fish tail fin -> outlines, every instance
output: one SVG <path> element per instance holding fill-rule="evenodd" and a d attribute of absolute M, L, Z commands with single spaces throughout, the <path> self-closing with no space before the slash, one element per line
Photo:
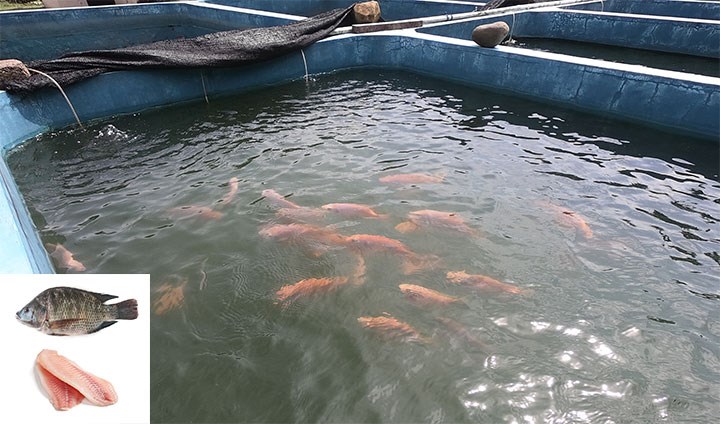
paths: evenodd
<path fill-rule="evenodd" d="M 432 345 L 434 342 L 433 338 L 431 337 L 426 336 L 417 334 L 417 335 L 410 336 L 407 340 L 408 342 L 425 346 Z"/>
<path fill-rule="evenodd" d="M 405 234 L 414 231 L 418 229 L 418 226 L 414 223 L 410 221 L 405 221 L 395 226 L 395 229 L 401 233 Z"/>
<path fill-rule="evenodd" d="M 138 307 L 136 299 L 129 299 L 114 305 L 117 312 L 117 319 L 132 320 L 136 319 L 138 316 Z"/>
<path fill-rule="evenodd" d="M 357 286 L 365 284 L 365 276 L 367 271 L 366 264 L 364 258 L 361 254 L 357 254 L 356 257 L 357 262 L 353 270 L 351 278 L 352 283 Z"/>
<path fill-rule="evenodd" d="M 530 296 L 534 294 L 534 290 L 533 289 L 523 288 L 518 288 L 517 291 L 514 292 L 514 294 L 516 294 L 524 296 Z"/>
<path fill-rule="evenodd" d="M 476 239 L 480 239 L 485 238 L 485 237 L 484 233 L 480 230 L 474 228 L 470 228 L 468 232 L 469 236 L 472 238 Z"/>
<path fill-rule="evenodd" d="M 406 257 L 403 261 L 402 267 L 404 275 L 411 274 L 431 269 L 440 263 L 440 258 L 434 255 L 412 255 Z"/>

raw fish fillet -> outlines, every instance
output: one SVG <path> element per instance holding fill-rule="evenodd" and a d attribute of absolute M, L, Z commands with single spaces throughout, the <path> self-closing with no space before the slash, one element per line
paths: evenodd
<path fill-rule="evenodd" d="M 37 368 L 42 386 L 46 391 L 53 406 L 57 410 L 63 411 L 68 410 L 81 403 L 84 397 L 78 390 L 59 379 L 38 364 L 36 368 Z"/>
<path fill-rule="evenodd" d="M 38 354 L 36 361 L 37 366 L 61 381 L 71 386 L 84 396 L 90 402 L 99 406 L 106 406 L 116 403 L 118 399 L 117 395 L 111 383 L 103 379 L 81 369 L 78 365 L 54 351 L 45 349 Z"/>

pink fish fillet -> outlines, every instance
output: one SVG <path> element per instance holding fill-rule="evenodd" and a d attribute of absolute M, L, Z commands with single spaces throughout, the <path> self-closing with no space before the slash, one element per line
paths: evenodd
<path fill-rule="evenodd" d="M 54 351 L 45 349 L 38 354 L 36 361 L 37 366 L 61 381 L 71 386 L 84 396 L 90 402 L 99 406 L 106 406 L 116 403 L 118 399 L 117 395 L 111 383 L 103 379 L 81 369 L 78 365 Z"/>
<path fill-rule="evenodd" d="M 50 401 L 55 409 L 63 411 L 68 410 L 81 403 L 84 397 L 78 390 L 59 379 L 38 364 L 36 367 L 38 371 L 41 383 L 48 394 Z"/>

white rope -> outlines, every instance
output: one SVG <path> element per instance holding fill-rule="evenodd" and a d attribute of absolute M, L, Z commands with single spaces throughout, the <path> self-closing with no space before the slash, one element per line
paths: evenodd
<path fill-rule="evenodd" d="M 515 23 L 515 13 L 512 13 L 512 25 L 510 29 L 510 34 L 508 40 L 509 41 L 510 41 L 511 43 L 513 34 Z"/>
<path fill-rule="evenodd" d="M 308 68 L 306 58 L 303 49 L 301 49 L 301 54 L 303 59 L 305 72 L 305 81 L 307 82 L 309 81 Z"/>
<path fill-rule="evenodd" d="M 80 128 L 84 128 L 83 127 L 80 120 L 72 104 L 64 91 L 58 82 L 53 78 L 49 75 L 45 73 L 31 68 L 27 68 L 28 70 L 36 73 L 46 77 L 58 88 L 65 100 L 69 106 Z"/>
<path fill-rule="evenodd" d="M 209 104 L 205 82 L 204 77 L 204 72 L 202 71 L 200 71 L 201 80 L 204 94 L 204 99 L 205 97 L 206 104 Z"/>

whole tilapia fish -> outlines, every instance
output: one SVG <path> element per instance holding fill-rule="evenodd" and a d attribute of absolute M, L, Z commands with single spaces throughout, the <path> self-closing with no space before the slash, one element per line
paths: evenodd
<path fill-rule="evenodd" d="M 69 287 L 53 287 L 42 292 L 16 314 L 19 321 L 44 333 L 52 335 L 79 335 L 92 333 L 116 323 L 118 319 L 132 320 L 138 318 L 137 302 L 134 298 L 115 304 L 107 305 L 103 303 L 118 296 L 97 293 Z"/>

